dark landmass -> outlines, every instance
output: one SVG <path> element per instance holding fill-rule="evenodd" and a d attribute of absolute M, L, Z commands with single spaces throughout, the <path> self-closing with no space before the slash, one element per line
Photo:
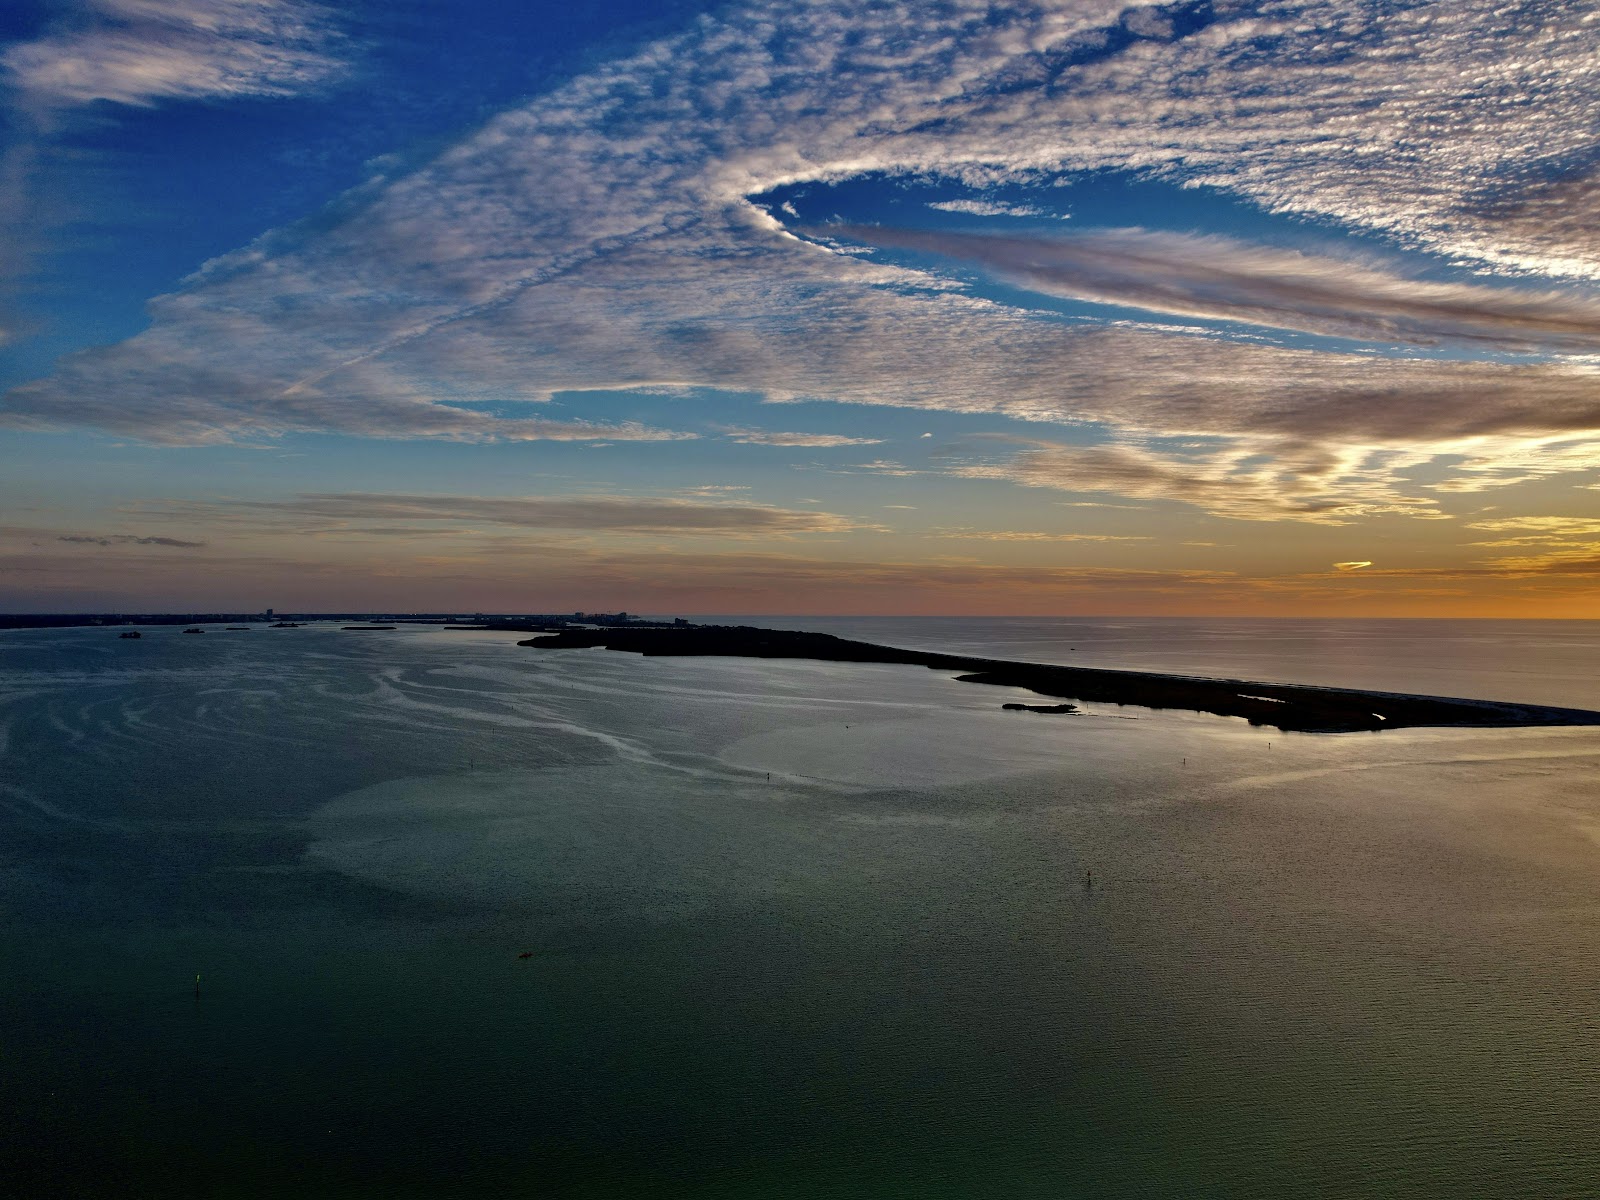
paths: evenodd
<path fill-rule="evenodd" d="M 1069 703 L 1054 705 L 1034 705 L 1019 703 L 1006 703 L 1001 706 L 1002 710 L 1009 711 L 1026 711 L 1045 714 L 1077 714 L 1081 712 L 1077 705 Z"/>
<path fill-rule="evenodd" d="M 260 613 L 158 613 L 0 614 L 0 630 L 47 628 L 188 625 L 241 625 L 267 624 L 274 628 L 294 628 L 305 622 L 354 622 L 428 625 L 449 628 L 531 633 L 576 627 L 633 628 L 667 628 L 688 626 L 681 617 L 670 621 L 644 619 L 624 613 L 510 614 L 412 613 L 403 615 L 384 611 L 330 613 L 275 613 L 271 610 Z"/>
<path fill-rule="evenodd" d="M 219 613 L 142 614 L 101 613 L 97 614 L 0 614 L 0 629 L 70 628 L 75 627 L 110 627 L 136 625 L 149 626 L 258 623 L 269 619 L 259 614 Z"/>
<path fill-rule="evenodd" d="M 558 632 L 575 627 L 569 622 L 561 622 L 551 623 L 536 621 L 507 620 L 490 622 L 445 622 L 437 623 L 439 628 L 450 630 L 466 630 L 529 633 Z"/>
<path fill-rule="evenodd" d="M 1023 688 L 1049 697 L 1161 709 L 1182 709 L 1243 718 L 1254 724 L 1299 732 L 1352 732 L 1417 727 L 1600 726 L 1600 712 L 1545 706 L 1355 690 L 1024 663 L 884 647 L 823 634 L 732 626 L 682 626 L 673 628 L 573 628 L 518 644 L 539 649 L 603 648 L 659 656 L 719 656 L 916 665 L 961 672 L 960 681 Z"/>
<path fill-rule="evenodd" d="M 640 629 L 670 629 L 691 627 L 681 618 L 670 621 L 660 621 L 635 618 L 620 620 L 613 618 L 584 618 L 580 620 L 573 618 L 530 617 L 526 618 L 499 618 L 468 622 L 456 620 L 446 621 L 402 621 L 409 624 L 433 624 L 445 629 L 538 633 L 563 631 L 569 629 L 585 629 L 590 627 Z"/>

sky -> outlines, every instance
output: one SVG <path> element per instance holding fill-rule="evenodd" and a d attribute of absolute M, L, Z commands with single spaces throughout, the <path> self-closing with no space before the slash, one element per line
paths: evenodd
<path fill-rule="evenodd" d="M 0 10 L 0 611 L 379 611 L 1600 617 L 1600 12 L 1584 2 L 1099 3 L 1094 0 L 618 0 L 592 5 L 524 0 L 8 0 Z"/>

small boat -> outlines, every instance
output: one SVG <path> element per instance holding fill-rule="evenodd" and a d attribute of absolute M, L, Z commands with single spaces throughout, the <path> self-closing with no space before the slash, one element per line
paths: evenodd
<path fill-rule="evenodd" d="M 119 637 L 123 639 L 138 639 L 142 637 L 142 633 L 138 631 L 126 631 L 119 634 Z"/>
<path fill-rule="evenodd" d="M 182 632 L 186 634 L 200 634 L 205 632 L 202 628 L 196 627 L 191 627 L 183 630 Z"/>

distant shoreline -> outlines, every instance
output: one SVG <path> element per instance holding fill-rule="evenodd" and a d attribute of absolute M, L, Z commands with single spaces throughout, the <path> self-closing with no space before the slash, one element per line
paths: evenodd
<path fill-rule="evenodd" d="M 1236 717 L 1289 732 L 1356 732 L 1425 727 L 1494 728 L 1600 726 L 1600 712 L 1573 708 L 1351 689 L 1267 683 L 1143 672 L 1069 667 L 892 648 L 815 633 L 736 626 L 691 626 L 676 628 L 571 628 L 517 643 L 541 650 L 603 648 L 652 656 L 712 656 L 914 665 L 960 672 L 959 681 L 1023 688 L 1056 699 L 1194 711 Z"/>

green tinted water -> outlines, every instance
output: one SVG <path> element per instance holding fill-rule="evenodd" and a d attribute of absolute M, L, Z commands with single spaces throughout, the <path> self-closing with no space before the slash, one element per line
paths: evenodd
<path fill-rule="evenodd" d="M 999 712 L 1008 695 L 916 669 L 646 659 L 596 652 L 538 656 L 491 637 L 407 633 L 378 642 L 311 630 L 121 644 L 95 633 L 11 636 L 6 649 L 4 1113 L 9 1173 L 35 1195 L 1275 1196 L 1584 1195 L 1600 1161 L 1592 1114 L 1599 1097 L 1600 733 L 1583 730 L 1291 738 L 1220 719 L 1124 710 L 1071 719 Z"/>

